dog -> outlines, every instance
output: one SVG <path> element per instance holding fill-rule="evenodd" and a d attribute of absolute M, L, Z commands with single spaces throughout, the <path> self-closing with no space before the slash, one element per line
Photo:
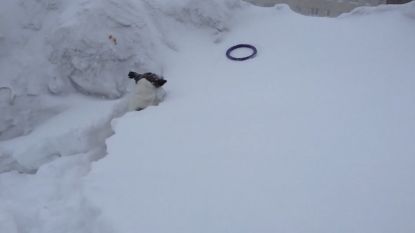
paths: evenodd
<path fill-rule="evenodd" d="M 139 74 L 135 72 L 131 71 L 130 71 L 128 75 L 130 79 L 134 79 L 136 83 L 137 84 L 140 79 L 144 78 L 146 79 L 153 84 L 156 88 L 163 86 L 167 81 L 161 75 L 161 77 L 153 73 L 147 72 L 149 73 Z"/>
<path fill-rule="evenodd" d="M 128 111 L 140 111 L 144 109 L 149 106 L 155 106 L 164 100 L 166 93 L 162 87 L 167 81 L 163 77 L 153 73 L 149 73 L 139 74 L 130 70 L 128 76 L 130 79 L 134 79 L 136 84 L 134 89 L 129 98 L 128 105 Z"/>

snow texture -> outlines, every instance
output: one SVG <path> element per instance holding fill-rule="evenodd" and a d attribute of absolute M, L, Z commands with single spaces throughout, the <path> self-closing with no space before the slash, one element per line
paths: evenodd
<path fill-rule="evenodd" d="M 250 6 L 238 1 L 211 0 L 154 1 L 112 0 L 56 0 L 18 1 L 4 0 L 0 9 L 0 184 L 0 232 L 15 233 L 226 232 L 267 232 L 312 233 L 353 232 L 376 233 L 415 233 L 415 170 L 415 107 L 413 67 L 415 63 L 415 2 L 409 4 L 358 9 L 337 18 L 320 18 L 297 15 L 284 5 L 268 8 Z M 165 86 L 168 96 L 159 106 L 151 106 L 142 111 L 127 113 L 128 97 L 135 84 L 126 77 L 129 70 L 160 73 L 169 81 Z M 244 62 L 226 60 L 225 50 L 236 43 L 250 43 L 258 48 L 258 56 Z"/>

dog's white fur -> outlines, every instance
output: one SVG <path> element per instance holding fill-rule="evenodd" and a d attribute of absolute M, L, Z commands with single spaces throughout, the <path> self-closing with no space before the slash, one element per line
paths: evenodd
<path fill-rule="evenodd" d="M 165 90 L 161 87 L 156 88 L 153 84 L 144 78 L 141 78 L 137 83 L 134 89 L 130 95 L 129 98 L 128 105 L 128 109 L 129 111 L 140 110 L 152 105 L 157 105 L 161 102 L 162 102 L 166 94 Z"/>

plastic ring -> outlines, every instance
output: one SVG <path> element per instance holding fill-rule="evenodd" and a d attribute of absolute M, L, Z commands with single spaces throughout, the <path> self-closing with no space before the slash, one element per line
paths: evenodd
<path fill-rule="evenodd" d="M 257 53 L 257 49 L 253 46 L 248 44 L 240 44 L 233 46 L 227 50 L 226 55 L 230 60 L 241 61 L 242 61 L 255 57 Z M 235 50 L 240 48 L 247 48 L 252 50 L 252 54 L 248 55 L 250 56 L 242 57 L 234 57 L 230 54 Z"/>

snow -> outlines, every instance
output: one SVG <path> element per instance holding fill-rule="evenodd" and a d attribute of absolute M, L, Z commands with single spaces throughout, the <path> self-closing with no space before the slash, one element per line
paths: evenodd
<path fill-rule="evenodd" d="M 225 31 L 228 27 L 226 20 L 232 17 L 230 13 L 242 4 L 236 0 L 218 0 L 207 2 L 200 0 L 174 1 L 168 4 L 163 1 L 104 0 L 100 1 L 82 0 L 67 1 L 61 0 L 18 1 L 12 0 L 4 0 L 0 9 L 0 87 L 10 88 L 14 96 L 22 98 L 46 95 L 66 95 L 79 93 L 100 98 L 114 99 L 124 96 L 129 90 L 129 80 L 125 78 L 130 69 L 140 72 L 151 72 L 163 73 L 165 63 L 159 52 L 166 49 L 176 49 L 174 41 L 170 38 L 175 35 L 172 29 L 178 20 L 191 27 L 201 27 L 215 31 Z M 0 120 L 0 139 L 10 139 L 14 137 L 26 135 L 38 122 L 31 119 L 7 119 Z M 7 110 L 17 116 L 31 112 L 35 115 L 45 107 L 40 104 L 27 105 L 18 103 L 15 108 L 6 106 Z M 43 117 L 51 118 L 53 114 Z M 110 37 L 116 39 L 116 44 Z"/>
<path fill-rule="evenodd" d="M 232 1 L 121 1 L 76 1 L 69 3 L 54 1 L 57 10 L 61 11 L 59 27 L 41 29 L 51 31 L 37 42 L 51 41 L 52 50 L 56 63 L 47 64 L 55 74 L 73 73 L 70 77 L 54 79 L 63 82 L 62 93 L 49 94 L 48 87 L 40 89 L 32 103 L 39 103 L 31 113 L 37 119 L 21 129 L 28 129 L 24 136 L 12 138 L 0 142 L 0 226 L 0 232 L 55 232 L 288 232 L 293 233 L 320 232 L 414 232 L 415 200 L 414 173 L 415 157 L 415 123 L 413 66 L 415 62 L 415 4 L 361 8 L 337 18 L 319 18 L 296 15 L 285 5 L 268 8 L 259 8 Z M 141 70 L 161 71 L 168 80 L 166 100 L 158 106 L 148 108 L 143 111 L 125 113 L 125 99 L 107 100 L 95 98 L 102 95 L 115 97 L 129 91 L 126 74 L 133 63 Z M 242 62 L 226 60 L 225 51 L 237 43 L 250 43 L 257 47 L 259 53 L 255 58 Z M 108 28 L 120 30 L 113 34 L 119 43 L 129 40 L 120 50 L 104 47 Z M 20 84 L 15 87 L 17 107 L 31 106 Z M 5 67 L 17 57 L 1 54 L 0 67 Z M 125 59 L 142 48 L 147 55 Z M 46 116 L 40 116 L 36 111 L 43 108 L 52 109 Z M 99 84 L 95 71 L 111 83 Z M 88 33 L 102 21 L 107 27 Z M 42 25 L 53 24 L 51 14 L 43 21 Z M 88 97 L 71 94 L 77 91 L 95 96 Z M 40 75 L 35 84 L 42 85 L 44 75 Z M 118 81 L 112 79 L 114 72 L 121 75 Z M 110 92 L 119 84 L 120 88 L 116 94 Z M 72 78 L 71 89 L 64 83 Z M 74 74 L 68 64 L 78 70 Z M 114 18 L 120 25 L 113 27 Z M 146 63 L 134 63 L 142 58 Z"/>
<path fill-rule="evenodd" d="M 38 125 L 31 134 L 6 141 L 0 143 L 0 147 L 2 150 L 3 157 L 12 156 L 19 166 L 19 171 L 32 171 L 37 169 L 42 165 L 54 159 L 59 157 L 78 154 L 87 152 L 93 149 L 97 149 L 104 146 L 105 139 L 112 134 L 110 123 L 111 119 L 125 112 L 126 104 L 121 101 L 104 101 L 73 96 L 71 97 L 58 97 L 40 100 L 44 102 L 50 101 L 54 105 L 66 109 L 53 117 L 43 124 Z M 10 170 L 10 167 L 3 165 L 0 170 Z M 78 104 L 82 101 L 82 105 Z"/>

